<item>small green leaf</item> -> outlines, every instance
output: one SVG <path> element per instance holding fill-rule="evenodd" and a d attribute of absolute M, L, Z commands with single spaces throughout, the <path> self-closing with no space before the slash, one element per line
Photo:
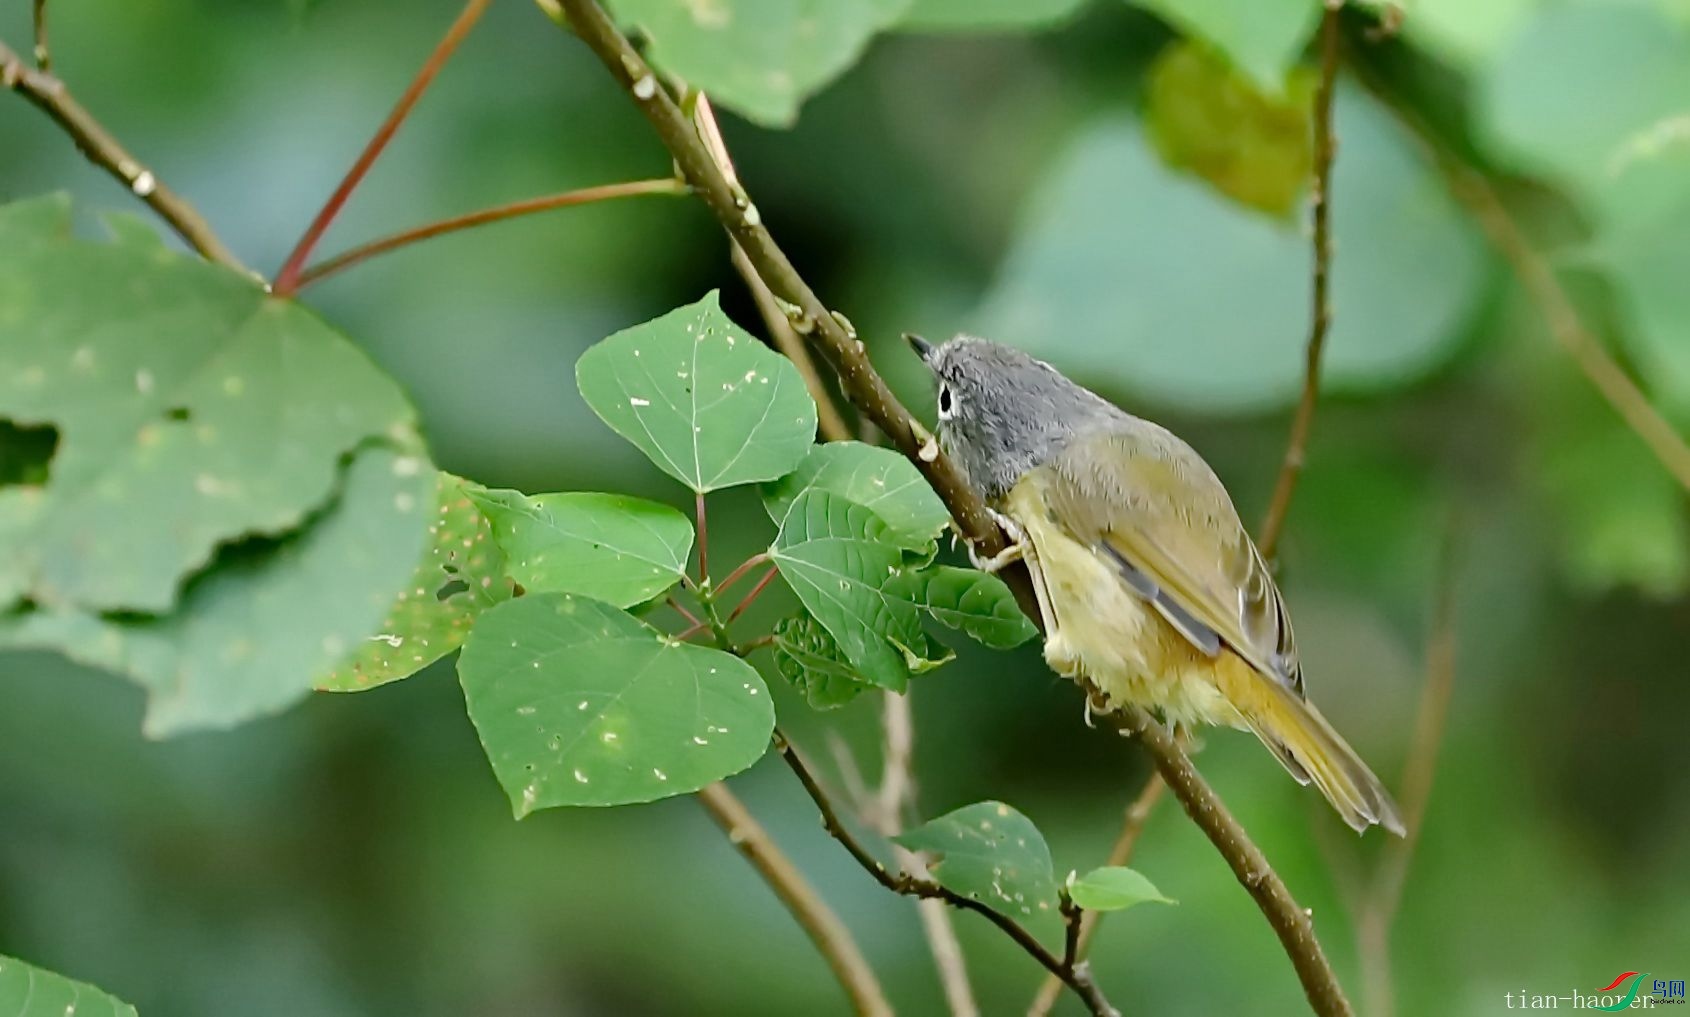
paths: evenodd
<path fill-rule="evenodd" d="M 763 504 L 777 526 L 785 519 L 792 502 L 807 490 L 821 490 L 868 508 L 884 522 L 892 538 L 910 550 L 927 550 L 950 520 L 949 511 L 909 460 L 897 452 L 853 441 L 838 441 L 815 445 L 795 471 L 763 487 Z"/>
<path fill-rule="evenodd" d="M 1068 891 L 1073 902 L 1081 908 L 1096 911 L 1118 911 L 1146 902 L 1178 903 L 1166 897 L 1142 874 L 1128 867 L 1110 866 L 1098 868 L 1077 879 L 1069 878 Z"/>
<path fill-rule="evenodd" d="M 888 593 L 905 598 L 925 609 L 933 618 L 950 628 L 960 630 L 988 647 L 1006 649 L 1018 646 L 1037 635 L 1037 629 L 1021 610 L 1010 590 L 998 577 L 981 571 L 947 566 L 937 566 L 902 574 L 890 584 Z"/>
<path fill-rule="evenodd" d="M 690 792 L 749 767 L 767 750 L 774 723 L 774 710 L 761 676 L 745 661 L 715 649 L 675 642 L 627 613 L 606 603 L 554 592 L 512 599 L 486 612 L 477 623 L 460 656 L 459 671 L 470 713 L 496 775 L 520 818 L 541 807 L 628 805 Z"/>
<path fill-rule="evenodd" d="M 479 486 L 441 471 L 436 475 L 436 514 L 428 529 L 430 538 L 411 581 L 401 590 L 376 634 L 369 637 L 360 650 L 317 681 L 319 691 L 347 692 L 367 690 L 412 675 L 460 646 L 478 614 L 513 595 L 512 580 L 505 574 L 504 557 L 491 537 L 488 523 L 470 496 Z"/>
<path fill-rule="evenodd" d="M 740 329 L 721 312 L 716 290 L 699 301 L 607 338 L 581 355 L 576 370 L 578 387 L 589 406 L 611 428 L 641 449 L 658 467 L 696 492 L 776 479 L 794 470 L 808 454 L 816 429 L 816 410 L 794 365 Z"/>
<path fill-rule="evenodd" d="M 72 206 L 69 194 L 61 191 L 0 205 L 0 250 L 17 254 L 29 247 L 70 240 L 72 232 Z"/>
<path fill-rule="evenodd" d="M 948 889 L 984 903 L 1003 914 L 1013 917 L 1055 914 L 1058 907 L 1057 887 L 1048 846 L 1036 826 L 1024 815 L 1001 802 L 989 801 L 970 805 L 933 820 L 893 839 L 908 850 L 927 852 L 937 860 L 931 867 L 932 876 Z"/>
<path fill-rule="evenodd" d="M 94 987 L 29 965 L 10 957 L 0 956 L 0 1012 L 10 1017 L 137 1017 L 136 1008 Z"/>
<path fill-rule="evenodd" d="M 858 673 L 826 630 L 807 612 L 800 610 L 797 614 L 778 623 L 774 632 L 773 658 L 777 672 L 805 696 L 812 709 L 829 710 L 843 705 L 875 686 Z"/>
<path fill-rule="evenodd" d="M 1321 0 L 1128 0 L 1135 5 L 1153 12 L 1187 35 L 1207 42 L 1269 94 L 1279 94 L 1285 83 L 1286 74 L 1298 58 L 1320 19 Z"/>
<path fill-rule="evenodd" d="M 0 646 L 58 650 L 74 660 L 129 676 L 149 691 L 143 730 L 153 738 L 195 730 L 220 729 L 279 711 L 306 695 L 317 678 L 327 673 L 375 633 L 424 552 L 435 487 L 435 472 L 419 457 L 373 447 L 360 452 L 347 469 L 335 505 L 290 539 L 231 549 L 188 585 L 175 612 L 166 616 L 104 616 L 48 607 L 0 617 Z"/>
<path fill-rule="evenodd" d="M 269 296 L 253 277 L 154 245 L 95 243 L 59 238 L 63 203 L 48 199 L 8 210 L 0 220 L 0 236 L 29 233 L 35 237 L 0 251 L 0 417 L 57 427 L 61 438 L 47 482 L 28 506 L 13 506 L 0 530 L 0 592 L 57 608 L 164 613 L 174 605 L 183 579 L 209 561 L 219 546 L 250 536 L 282 536 L 333 499 L 344 456 L 369 442 L 413 442 L 414 414 L 399 388 L 354 345 L 305 307 Z"/>
<path fill-rule="evenodd" d="M 1266 94 L 1205 48 L 1188 43 L 1173 44 L 1156 59 L 1149 76 L 1147 127 L 1161 157 L 1171 165 L 1196 174 L 1239 203 L 1284 217 L 1298 208 L 1309 179 L 1313 159 L 1310 118 L 1315 79 L 1311 73 L 1292 72 L 1284 96 Z"/>
<path fill-rule="evenodd" d="M 821 490 L 809 490 L 795 498 L 768 553 L 804 606 L 829 633 L 860 674 L 876 685 L 901 692 L 906 686 L 914 661 L 926 661 L 928 642 L 915 605 L 893 589 L 905 565 L 905 553 L 882 521 L 871 510 Z"/>
<path fill-rule="evenodd" d="M 636 25 L 650 40 L 650 59 L 665 71 L 708 93 L 716 102 L 768 127 L 787 127 L 795 121 L 800 103 L 854 64 L 875 32 L 893 23 L 906 9 L 910 0 L 707 0 L 682 4 L 672 0 L 615 0 L 612 6 L 619 19 Z"/>
<path fill-rule="evenodd" d="M 899 30 L 917 32 L 1005 32 L 1034 30 L 1051 27 L 1071 18 L 1088 0 L 914 0 L 898 25 Z"/>
<path fill-rule="evenodd" d="M 646 602 L 676 584 L 684 574 L 694 536 L 691 522 L 677 510 L 659 503 L 623 495 L 575 492 L 527 496 L 511 490 L 485 490 L 471 493 L 491 521 L 493 536 L 505 555 L 508 573 L 529 592 L 569 592 L 625 607 Z"/>

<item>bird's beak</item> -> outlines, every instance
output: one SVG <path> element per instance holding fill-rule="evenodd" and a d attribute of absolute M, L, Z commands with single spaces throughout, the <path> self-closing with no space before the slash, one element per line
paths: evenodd
<path fill-rule="evenodd" d="M 902 336 L 909 344 L 919 358 L 925 363 L 929 363 L 935 349 L 934 345 L 922 337 L 911 333 L 906 333 Z"/>

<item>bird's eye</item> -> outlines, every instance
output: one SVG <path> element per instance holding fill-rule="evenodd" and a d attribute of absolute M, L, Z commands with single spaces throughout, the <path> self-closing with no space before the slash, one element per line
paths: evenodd
<path fill-rule="evenodd" d="M 953 414 L 954 406 L 953 397 L 949 385 L 941 385 L 938 394 L 938 411 L 940 420 L 949 420 Z"/>

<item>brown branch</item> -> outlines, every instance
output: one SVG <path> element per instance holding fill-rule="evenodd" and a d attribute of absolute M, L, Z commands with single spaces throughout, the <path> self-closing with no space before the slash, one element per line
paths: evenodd
<path fill-rule="evenodd" d="M 675 178 L 660 178 L 590 187 L 508 203 L 425 224 L 365 243 L 303 270 L 295 285 L 295 292 L 312 284 L 371 258 L 420 241 L 490 223 L 563 208 L 623 198 L 650 195 L 685 195 L 689 190 L 685 183 Z"/>
<path fill-rule="evenodd" d="M 736 848 L 753 865 L 805 930 L 850 998 L 855 1014 L 871 1017 L 892 1017 L 893 1012 L 875 975 L 850 932 L 738 798 L 720 781 L 702 788 L 696 796 Z"/>
<path fill-rule="evenodd" d="M 1264 913 L 1295 969 L 1313 1011 L 1321 1017 L 1350 1017 L 1354 1013 L 1314 933 L 1311 913 L 1300 907 L 1271 865 L 1181 750 L 1173 735 L 1136 707 L 1124 717 L 1114 713 L 1101 718 L 1119 727 L 1122 733 L 1137 737 L 1150 751 L 1159 771 L 1192 820 L 1218 848 L 1239 881 Z"/>
<path fill-rule="evenodd" d="M 1108 866 L 1121 866 L 1127 864 L 1138 841 L 1150 814 L 1166 789 L 1166 783 L 1158 772 L 1153 772 L 1125 811 L 1121 828 L 1104 864 Z M 1084 958 L 1106 912 L 1085 911 L 1080 916 L 1075 947 L 1077 957 Z M 1059 981 L 1047 975 L 1028 1010 L 1028 1017 L 1042 1017 L 1050 1012 L 1062 988 Z"/>
<path fill-rule="evenodd" d="M 1311 192 L 1313 264 L 1311 327 L 1306 347 L 1304 385 L 1293 419 L 1290 437 L 1266 515 L 1260 531 L 1258 545 L 1263 557 L 1273 561 L 1295 489 L 1302 473 L 1319 392 L 1322 359 L 1332 319 L 1330 295 L 1331 253 L 1331 183 L 1336 144 L 1333 129 L 1333 106 L 1340 52 L 1340 18 L 1343 0 L 1326 0 L 1320 31 L 1321 71 L 1313 109 L 1313 150 L 1314 162 Z"/>
<path fill-rule="evenodd" d="M 1456 670 L 1455 587 L 1457 532 L 1453 524 L 1444 539 L 1427 647 L 1426 674 L 1409 755 L 1401 787 L 1405 836 L 1387 843 L 1357 921 L 1357 942 L 1369 1017 L 1390 1017 L 1394 1012 L 1390 936 L 1429 803 L 1448 714 Z"/>
<path fill-rule="evenodd" d="M 1641 438 L 1664 468 L 1690 492 L 1690 444 L 1650 402 L 1639 386 L 1588 327 L 1548 261 L 1527 236 L 1486 175 L 1465 162 L 1425 121 L 1388 90 L 1362 61 L 1353 62 L 1365 87 L 1395 115 L 1441 174 L 1452 195 L 1465 206 L 1495 248 L 1508 263 L 1527 294 L 1543 316 L 1554 339 L 1629 428 Z"/>
<path fill-rule="evenodd" d="M 1003 537 L 961 473 L 946 456 L 927 461 L 916 455 L 929 436 L 925 428 L 912 418 L 872 366 L 850 322 L 828 309 L 808 286 L 763 225 L 761 214 L 742 187 L 729 180 L 703 141 L 695 125 L 667 91 L 658 85 L 657 76 L 595 0 L 561 0 L 560 5 L 575 33 L 590 47 L 645 115 L 687 179 L 745 253 L 750 264 L 780 302 L 795 331 L 813 344 L 833 369 L 846 396 L 884 432 L 898 449 L 908 456 L 950 508 L 962 532 L 987 556 L 1003 549 Z M 1019 589 L 1031 595 L 1023 574 Z"/>
<path fill-rule="evenodd" d="M 305 264 L 315 246 L 352 193 L 390 141 L 435 77 L 487 8 L 491 0 L 467 0 L 464 8 L 426 60 L 380 127 L 303 234 L 277 274 L 272 289 L 277 296 L 290 296 L 298 289 Z"/>
<path fill-rule="evenodd" d="M 973 911 L 984 916 L 1049 971 L 1058 975 L 1081 999 L 1094 1017 L 1118 1017 L 1118 1012 L 1109 1003 L 1091 977 L 1089 967 L 1083 962 L 1067 967 L 1027 930 L 1013 919 L 972 898 L 954 892 L 930 879 L 917 878 L 907 873 L 893 874 L 868 852 L 841 821 L 829 798 L 788 739 L 777 729 L 774 736 L 775 748 L 797 776 L 819 811 L 825 829 L 879 884 L 898 894 L 942 901 L 950 906 Z"/>
<path fill-rule="evenodd" d="M 109 173 L 154 210 L 183 240 L 206 259 L 245 272 L 245 268 L 197 211 L 131 154 L 91 113 L 74 99 L 62 81 L 43 70 L 32 69 L 12 50 L 0 41 L 0 86 L 17 92 L 56 122 L 90 161 Z"/>
<path fill-rule="evenodd" d="M 920 470 L 948 508 L 963 535 L 988 557 L 1003 549 L 1003 536 L 991 519 L 982 500 L 944 453 L 928 457 L 920 454 L 931 436 L 896 399 L 873 368 L 848 321 L 828 310 L 805 283 L 762 224 L 761 215 L 743 188 L 728 181 L 688 118 L 595 0 L 558 0 L 570 27 L 594 52 L 646 116 L 688 180 L 732 237 L 743 247 L 750 263 L 778 299 L 794 308 L 789 315 L 796 331 L 816 345 L 837 374 L 843 392 Z M 1321 1017 L 1351 1012 L 1307 920 L 1262 856 L 1170 736 L 1140 739 L 1189 814 L 1209 817 L 1198 823 L 1235 872 L 1250 874 L 1252 895 L 1280 936 Z M 903 893 L 908 885 L 925 888 L 915 895 L 945 897 L 937 884 L 908 882 L 909 877 L 892 877 L 859 846 L 850 852 L 887 887 Z M 1010 569 L 1003 574 L 1030 618 L 1039 614 L 1025 569 Z M 1008 919 L 961 897 L 954 905 L 980 911 L 1001 926 Z M 1034 940 L 1028 952 L 1051 961 L 1046 970 L 1060 972 L 1060 962 Z M 1069 975 L 1084 985 L 1091 981 L 1082 962 Z M 850 851 L 855 844 L 846 836 L 841 839 Z M 834 818 L 829 829 L 843 829 Z"/>

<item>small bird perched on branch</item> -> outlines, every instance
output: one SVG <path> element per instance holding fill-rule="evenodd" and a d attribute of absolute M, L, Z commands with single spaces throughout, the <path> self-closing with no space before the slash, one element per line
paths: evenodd
<path fill-rule="evenodd" d="M 1189 445 L 1159 425 L 1128 414 L 1044 363 L 1006 346 L 963 335 L 936 346 L 916 336 L 905 336 L 936 378 L 940 444 L 986 498 L 1015 544 L 983 567 L 994 569 L 1019 558 L 1029 566 L 1045 630 L 1045 659 L 1059 674 L 1086 679 L 1102 693 L 1110 710 L 1126 703 L 1152 709 L 1174 725 L 1223 724 L 1252 731 L 1300 784 L 1314 783 L 1349 826 L 1361 832 L 1374 823 L 1401 835 L 1404 830 L 1398 807 L 1376 776 L 1306 698 L 1291 624 L 1280 592 L 1218 477 Z"/>

